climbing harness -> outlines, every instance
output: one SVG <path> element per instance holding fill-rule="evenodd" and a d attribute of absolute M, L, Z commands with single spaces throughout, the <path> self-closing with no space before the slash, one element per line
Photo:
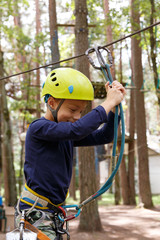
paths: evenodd
<path fill-rule="evenodd" d="M 29 230 L 24 227 L 25 225 L 25 211 L 22 211 L 21 217 L 19 225 L 19 228 L 16 229 L 11 232 L 7 233 L 6 236 L 6 240 L 29 240 L 27 239 L 32 240 L 30 239 L 34 240 L 37 240 L 37 233 L 34 232 Z"/>
<path fill-rule="evenodd" d="M 70 237 L 68 231 L 68 223 L 60 220 L 61 217 L 61 219 L 66 218 L 66 210 L 60 206 L 58 205 L 54 205 L 49 199 L 42 196 L 38 194 L 33 191 L 25 184 L 24 188 L 16 206 L 16 215 L 15 222 L 18 223 L 20 218 L 19 231 L 18 228 L 14 231 L 21 233 L 21 228 L 27 229 L 30 230 L 30 234 L 31 236 L 31 231 L 35 233 L 37 233 L 38 240 L 47 240 L 51 239 L 46 236 L 46 238 L 44 237 L 46 231 L 50 233 L 51 236 L 55 233 L 56 240 L 61 240 L 61 236 L 64 234 L 67 234 L 67 240 L 71 238 Z M 31 208 L 23 210 L 21 214 L 21 212 L 19 208 L 20 201 L 27 204 L 31 206 Z M 8 237 L 7 240 L 14 240 L 10 237 L 16 232 L 13 231 Z M 25 236 L 26 234 L 28 238 L 25 240 L 30 240 L 30 239 L 28 235 L 28 230 L 27 233 L 23 231 Z M 22 218 L 24 223 L 22 226 L 21 222 Z M 50 222 L 47 224 L 44 222 L 48 221 Z M 19 238 L 15 238 L 15 240 L 19 240 Z M 40 231 L 39 228 L 42 230 L 44 231 Z M 43 222 L 45 223 L 44 225 Z"/>
<path fill-rule="evenodd" d="M 67 236 L 67 240 L 69 240 L 70 236 L 68 232 L 68 222 L 61 221 L 58 217 L 65 218 L 66 216 L 66 212 L 63 208 L 51 206 L 50 208 L 51 212 L 46 212 L 41 210 L 37 210 L 35 207 L 37 203 L 37 201 L 36 200 L 32 207 L 28 209 L 22 210 L 22 212 L 19 212 L 18 208 L 16 208 L 16 213 L 15 222 L 17 226 L 19 221 L 19 227 L 14 230 L 13 231 L 6 234 L 6 240 L 52 240 L 50 239 L 59 240 L 63 240 L 62 235 L 66 234 Z"/>

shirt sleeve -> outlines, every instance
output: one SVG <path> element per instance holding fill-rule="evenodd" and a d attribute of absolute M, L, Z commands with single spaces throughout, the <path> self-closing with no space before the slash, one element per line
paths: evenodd
<path fill-rule="evenodd" d="M 31 134 L 32 137 L 43 140 L 48 141 L 72 140 L 74 141 L 77 140 L 84 138 L 89 135 L 94 131 L 99 128 L 100 125 L 107 122 L 107 115 L 103 107 L 99 106 L 95 108 L 90 112 L 75 122 L 74 123 L 68 122 L 61 122 L 57 123 L 53 121 L 50 121 L 44 118 L 42 118 L 33 122 L 30 126 L 27 134 Z"/>
<path fill-rule="evenodd" d="M 78 141 L 74 141 L 74 146 L 93 146 L 97 145 L 106 144 L 112 142 L 114 137 L 114 120 L 115 114 L 113 112 L 109 112 L 108 117 L 108 121 L 100 128 L 92 132 L 91 134 L 84 138 Z M 118 125 L 120 121 L 120 115 L 118 118 Z"/>

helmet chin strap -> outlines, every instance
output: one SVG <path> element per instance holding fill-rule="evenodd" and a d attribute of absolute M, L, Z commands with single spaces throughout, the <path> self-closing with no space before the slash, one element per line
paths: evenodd
<path fill-rule="evenodd" d="M 47 105 L 52 114 L 53 117 L 56 123 L 57 122 L 58 124 L 58 119 L 57 118 L 58 112 L 65 99 L 62 99 L 59 104 L 57 108 L 58 109 L 52 109 L 52 108 L 47 102 Z"/>

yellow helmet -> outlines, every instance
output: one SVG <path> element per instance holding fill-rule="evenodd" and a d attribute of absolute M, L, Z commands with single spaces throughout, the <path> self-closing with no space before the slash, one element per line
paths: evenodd
<path fill-rule="evenodd" d="M 90 81 L 85 75 L 78 71 L 74 69 L 70 68 L 57 68 L 49 73 L 47 77 L 45 82 L 42 87 L 42 97 L 48 94 L 54 97 L 55 98 L 64 99 L 85 100 L 93 100 L 94 98 L 94 92 L 93 87 Z"/>

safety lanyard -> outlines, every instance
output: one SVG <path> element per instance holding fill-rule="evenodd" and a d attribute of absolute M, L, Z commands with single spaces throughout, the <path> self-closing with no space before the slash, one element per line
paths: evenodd
<path fill-rule="evenodd" d="M 76 215 L 71 215 L 63 219 L 59 217 L 61 221 L 67 221 L 72 219 L 76 217 L 80 214 L 81 210 L 82 207 L 95 199 L 101 195 L 105 192 L 111 187 L 114 177 L 118 170 L 123 157 L 124 148 L 125 140 L 125 124 L 123 110 L 121 102 L 118 106 L 117 105 L 115 110 L 114 127 L 114 138 L 112 156 L 112 172 L 108 179 L 102 187 L 95 193 L 78 205 L 67 205 L 62 207 L 65 208 L 72 208 L 74 207 L 77 211 Z M 110 69 L 110 68 L 112 64 L 112 57 L 110 52 L 107 48 L 98 46 L 98 47 L 88 49 L 86 52 L 86 56 L 87 56 L 91 65 L 96 69 L 101 70 L 104 76 L 106 81 L 109 81 L 111 85 L 113 81 Z M 121 146 L 119 156 L 116 162 L 116 151 L 118 135 L 118 109 L 120 109 L 121 125 Z M 97 58 L 99 62 L 100 66 L 96 66 L 93 60 L 90 56 L 91 52 L 92 53 L 96 51 Z M 101 53 L 101 49 L 107 52 L 108 56 L 108 59 L 110 64 L 105 63 L 105 61 Z"/>

